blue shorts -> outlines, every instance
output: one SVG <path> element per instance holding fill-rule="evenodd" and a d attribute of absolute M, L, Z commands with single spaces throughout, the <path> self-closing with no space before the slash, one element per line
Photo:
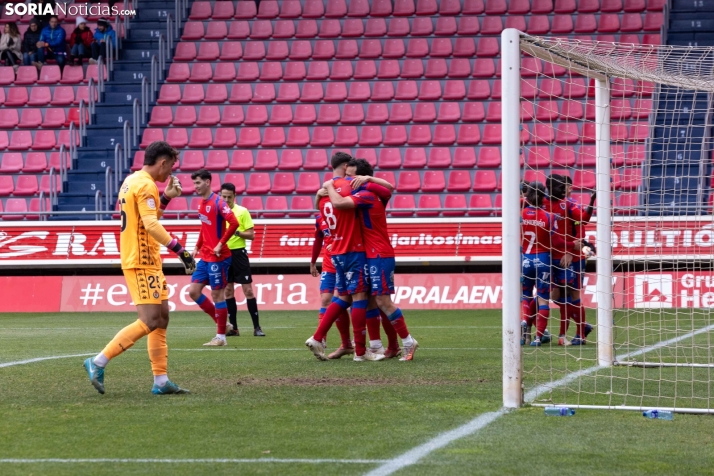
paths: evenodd
<path fill-rule="evenodd" d="M 231 267 L 232 259 L 229 257 L 222 261 L 216 262 L 208 262 L 200 259 L 197 264 L 196 269 L 192 275 L 192 283 L 198 283 L 210 286 L 212 290 L 224 289 L 227 285 L 228 281 L 228 273 Z"/>
<path fill-rule="evenodd" d="M 336 271 L 336 285 L 339 295 L 352 295 L 357 293 L 368 292 L 369 288 L 368 277 L 368 269 L 366 261 L 366 256 L 364 252 L 353 252 L 332 256 L 332 261 Z"/>
<path fill-rule="evenodd" d="M 550 300 L 550 286 L 551 260 L 550 253 L 541 253 L 537 254 L 522 254 L 522 272 L 521 276 L 522 290 L 522 298 L 531 298 L 533 294 L 532 295 L 534 286 L 537 292 L 537 296 L 546 300 Z"/>
<path fill-rule="evenodd" d="M 559 260 L 553 262 L 552 267 L 553 281 L 554 285 L 559 287 L 566 286 L 571 289 L 580 290 L 582 286 L 583 272 L 585 268 L 586 260 L 582 259 L 576 262 L 572 262 L 570 266 L 564 269 L 560 265 Z"/>
<path fill-rule="evenodd" d="M 320 293 L 323 294 L 327 293 L 332 294 L 334 293 L 336 286 L 336 273 L 323 271 L 320 278 Z"/>
<path fill-rule="evenodd" d="M 371 288 L 371 295 L 389 295 L 394 294 L 394 281 L 395 261 L 395 257 L 385 258 L 376 257 L 378 258 L 368 258 L 367 263 L 369 267 L 369 276 Z"/>

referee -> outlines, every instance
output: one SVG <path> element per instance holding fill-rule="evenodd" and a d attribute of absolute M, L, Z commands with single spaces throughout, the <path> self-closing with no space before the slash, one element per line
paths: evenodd
<path fill-rule="evenodd" d="M 235 186 L 231 183 L 224 183 L 221 187 L 221 197 L 232 210 L 238 221 L 239 227 L 234 236 L 226 243 L 232 254 L 232 262 L 228 275 L 229 286 L 226 287 L 225 294 L 229 316 L 229 320 L 233 327 L 233 331 L 227 332 L 226 336 L 240 336 L 237 321 L 237 306 L 234 293 L 235 283 L 241 284 L 243 292 L 246 298 L 247 308 L 253 322 L 254 336 L 265 336 L 260 326 L 257 303 L 252 286 L 252 277 L 248 255 L 245 248 L 247 240 L 254 240 L 254 227 L 249 210 L 235 203 Z"/>

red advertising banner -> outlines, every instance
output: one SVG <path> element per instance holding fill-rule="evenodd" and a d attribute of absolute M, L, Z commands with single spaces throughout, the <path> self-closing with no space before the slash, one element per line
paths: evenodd
<path fill-rule="evenodd" d="M 0 277 L 0 312 L 118 312 L 135 310 L 123 276 L 41 277 Z M 393 299 L 402 309 L 500 309 L 502 301 L 501 274 L 464 273 L 460 274 L 399 274 Z M 261 310 L 316 310 L 320 308 L 319 279 L 307 275 L 256 275 L 253 288 Z M 188 294 L 190 276 L 167 276 L 170 311 L 200 311 Z M 585 278 L 582 300 L 587 307 L 595 307 L 595 275 L 588 274 Z M 620 274 L 614 277 L 616 307 L 621 307 L 624 303 L 623 281 Z M 245 299 L 239 286 L 236 290 L 236 298 L 239 305 L 245 305 Z"/>
<path fill-rule="evenodd" d="M 26 266 L 119 265 L 119 223 L 109 222 L 72 222 L 0 223 L 0 266 Z M 399 263 L 450 262 L 501 262 L 501 221 L 496 218 L 436 218 L 431 220 L 417 219 L 390 219 L 389 224 L 390 237 Z M 655 256 L 659 259 L 711 259 L 714 243 L 714 223 L 710 217 L 695 217 L 689 220 L 655 220 L 631 218 L 614 222 L 612 235 L 613 259 L 617 261 L 644 260 Z M 314 224 L 312 220 L 297 219 L 293 220 L 255 220 L 255 240 L 249 243 L 248 250 L 253 264 L 270 264 L 309 263 L 314 236 Z M 193 249 L 198 238 L 200 222 L 194 220 L 164 220 L 163 225 L 189 249 Z M 595 223 L 590 223 L 586 231 L 587 238 L 595 243 Z M 163 252 L 168 264 L 178 263 L 165 248 Z"/>

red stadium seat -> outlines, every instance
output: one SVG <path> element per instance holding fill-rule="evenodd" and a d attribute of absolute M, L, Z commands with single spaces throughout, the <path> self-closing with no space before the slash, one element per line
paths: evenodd
<path fill-rule="evenodd" d="M 493 206 L 490 194 L 475 194 L 471 196 L 469 203 L 469 207 L 468 216 L 487 216 L 491 215 L 492 210 Z"/>
<path fill-rule="evenodd" d="M 284 0 L 281 6 L 279 16 L 281 18 L 299 18 L 302 13 L 302 8 L 301 4 L 299 0 Z"/>
<path fill-rule="evenodd" d="M 559 146 L 554 149 L 552 165 L 555 167 L 572 167 L 575 163 L 575 152 L 573 146 Z"/>
<path fill-rule="evenodd" d="M 166 140 L 172 147 L 177 148 L 185 148 L 188 144 L 188 134 L 186 128 L 172 128 L 168 130 L 166 136 Z M 192 138 L 200 134 L 196 133 L 202 129 L 194 129 L 192 134 Z M 210 130 L 207 130 L 209 137 L 210 135 Z M 210 146 L 210 140 L 208 140 L 208 146 Z"/>
<path fill-rule="evenodd" d="M 270 175 L 266 173 L 253 173 L 249 175 L 249 180 L 246 192 L 248 194 L 256 195 L 256 194 L 260 195 L 268 193 L 271 187 L 270 179 Z"/>
<path fill-rule="evenodd" d="M 205 159 L 203 151 L 184 151 L 181 158 L 180 170 L 186 172 L 195 171 L 205 167 Z"/>
<path fill-rule="evenodd" d="M 562 122 L 558 124 L 555 135 L 555 142 L 560 144 L 577 143 L 579 139 L 579 133 L 577 123 L 567 122 Z"/>
<path fill-rule="evenodd" d="M 210 171 L 221 171 L 227 169 L 229 165 L 227 151 L 221 150 L 212 150 L 208 151 L 208 155 L 206 161 L 205 168 Z M 252 157 L 251 160 L 252 163 Z"/>
<path fill-rule="evenodd" d="M 435 217 L 439 215 L 441 209 L 442 209 L 440 195 L 425 195 L 423 194 L 419 196 L 417 216 L 424 217 Z"/>
<path fill-rule="evenodd" d="M 299 173 L 298 180 L 296 188 L 296 193 L 314 194 L 322 187 L 322 183 L 318 174 L 316 173 Z"/>
<path fill-rule="evenodd" d="M 254 159 L 252 151 L 241 150 L 237 150 L 232 153 L 230 166 L 229 167 L 230 170 L 240 170 L 242 171 L 249 170 L 253 167 L 254 163 Z"/>
<path fill-rule="evenodd" d="M 196 124 L 202 126 L 213 126 L 217 125 L 220 121 L 220 111 L 218 106 L 200 106 L 197 119 L 195 116 L 195 110 L 193 118 Z M 185 119 L 186 122 L 190 121 L 191 119 L 190 111 L 186 110 L 187 116 Z M 177 116 L 179 111 L 177 110 Z"/>
<path fill-rule="evenodd" d="M 410 193 L 417 192 L 421 189 L 421 184 L 419 172 L 404 171 L 399 174 L 396 188 L 397 192 L 404 193 Z"/>
<path fill-rule="evenodd" d="M 442 211 L 442 215 L 448 217 L 453 217 L 464 216 L 466 213 L 468 208 L 465 195 L 460 194 L 454 195 L 446 195 L 444 202 L 444 210 Z"/>
<path fill-rule="evenodd" d="M 10 173 L 17 173 L 23 170 L 23 159 L 22 154 L 16 153 L 5 153 L 2 158 L 0 165 L 0 172 L 5 174 Z M 44 171 L 44 167 L 43 169 L 40 171 Z"/>
<path fill-rule="evenodd" d="M 551 154 L 550 147 L 531 147 L 528 153 L 527 158 L 527 164 L 529 167 L 540 168 L 548 168 L 551 164 Z"/>
<path fill-rule="evenodd" d="M 282 151 L 279 164 L 277 169 L 284 170 L 298 170 L 302 165 L 302 155 L 300 150 L 287 149 L 287 150 Z"/>
<path fill-rule="evenodd" d="M 575 170 L 573 181 L 573 188 L 578 189 L 586 189 L 590 190 L 595 189 L 596 179 L 595 172 L 591 170 Z"/>
<path fill-rule="evenodd" d="M 61 73 L 60 69 L 58 65 L 44 65 L 41 70 L 38 80 L 38 84 L 55 84 L 60 82 L 61 77 Z"/>
<path fill-rule="evenodd" d="M 577 158 L 576 162 L 577 166 L 584 167 L 594 167 L 596 164 L 596 150 L 595 146 L 581 146 L 578 152 Z"/>
<path fill-rule="evenodd" d="M 313 149 L 306 151 L 305 162 L 303 168 L 307 170 L 323 170 L 328 167 L 327 155 L 325 150 L 317 149 Z"/>
<path fill-rule="evenodd" d="M 410 217 L 414 215 L 414 210 L 416 206 L 413 195 L 396 195 L 390 203 L 391 207 L 387 209 L 391 217 Z"/>
<path fill-rule="evenodd" d="M 31 196 L 37 194 L 39 190 L 38 181 L 36 175 L 18 175 L 13 195 L 16 196 Z"/>
<path fill-rule="evenodd" d="M 30 108 L 28 109 L 23 109 L 20 121 L 17 122 L 17 110 L 4 111 L 6 112 L 0 116 L 0 127 L 7 127 L 6 118 L 13 116 L 14 125 L 10 127 L 31 128 L 38 128 L 42 122 L 42 110 L 34 108 Z M 64 121 L 61 121 L 60 126 L 64 125 Z M 64 115 L 64 110 L 62 110 L 62 111 Z M 7 114 L 11 112 L 13 114 Z"/>
<path fill-rule="evenodd" d="M 480 147 L 479 152 L 477 166 L 479 168 L 497 168 L 501 166 L 501 162 L 500 149 L 496 147 Z"/>
<path fill-rule="evenodd" d="M 5 212 L 27 213 L 27 203 L 25 199 L 20 199 L 15 198 L 11 199 L 8 199 L 5 206 Z M 24 215 L 3 215 L 2 218 L 5 221 L 11 221 L 22 220 L 24 217 Z"/>
<path fill-rule="evenodd" d="M 642 181 L 642 170 L 638 167 L 631 167 L 623 169 L 622 173 L 622 177 L 620 187 L 623 190 L 635 190 L 641 185 Z"/>
<path fill-rule="evenodd" d="M 271 193 L 275 193 L 286 194 L 292 193 L 295 189 L 295 181 L 292 173 L 276 173 L 273 178 L 273 184 L 271 189 Z"/>
<path fill-rule="evenodd" d="M 445 190 L 446 183 L 443 171 L 426 171 L 424 173 L 422 189 L 423 192 L 441 192 Z"/>
<path fill-rule="evenodd" d="M 470 175 L 468 171 L 453 171 L 449 173 L 447 187 L 447 191 L 452 192 L 460 192 L 469 191 L 471 188 L 471 179 Z"/>
<path fill-rule="evenodd" d="M 235 129 L 231 128 L 217 128 L 215 136 L 213 142 L 213 148 L 230 148 L 235 146 L 237 141 L 236 133 Z M 256 128 L 245 128 L 240 131 L 246 131 L 246 137 L 251 133 L 255 133 Z"/>
<path fill-rule="evenodd" d="M 425 149 L 421 148 L 409 148 L 405 150 L 404 161 L 402 165 L 403 168 L 416 168 L 420 169 L 426 167 L 426 154 Z M 450 163 L 450 157 L 449 160 Z"/>
<path fill-rule="evenodd" d="M 0 196 L 8 196 L 12 194 L 15 188 L 13 176 L 7 175 L 0 175 Z"/>

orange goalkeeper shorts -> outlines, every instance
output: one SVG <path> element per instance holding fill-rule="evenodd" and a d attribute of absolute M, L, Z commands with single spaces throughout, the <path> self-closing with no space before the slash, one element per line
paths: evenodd
<path fill-rule="evenodd" d="M 161 304 L 163 300 L 168 300 L 168 290 L 166 281 L 162 270 L 142 269 L 135 269 L 124 269 L 123 271 L 129 290 L 130 294 L 135 305 L 146 304 Z"/>

